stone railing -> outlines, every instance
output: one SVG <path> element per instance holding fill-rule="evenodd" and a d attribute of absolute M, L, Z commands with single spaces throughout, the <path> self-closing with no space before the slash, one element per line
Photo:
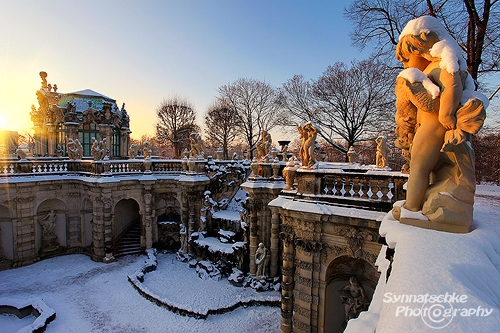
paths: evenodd
<path fill-rule="evenodd" d="M 403 186 L 407 180 L 407 175 L 397 172 L 390 171 L 367 167 L 365 168 L 352 168 L 348 164 L 340 163 L 336 166 L 331 163 L 319 169 L 298 169 L 296 173 L 295 180 L 297 184 L 297 190 L 292 192 L 297 196 L 303 198 L 324 201 L 351 206 L 362 206 L 369 209 L 380 210 L 387 210 L 392 208 L 392 204 L 397 201 L 405 199 L 405 194 Z"/>
<path fill-rule="evenodd" d="M 232 169 L 234 165 L 244 161 L 195 160 L 189 167 L 187 161 L 178 159 L 174 160 L 150 159 L 146 160 L 139 159 L 121 160 L 102 160 L 98 161 L 88 160 L 70 160 L 66 158 L 38 158 L 36 159 L 15 160 L 13 159 L 0 159 L 0 177 L 21 176 L 57 175 L 66 174 L 76 174 L 84 176 L 95 176 L 126 175 L 146 173 L 161 174 L 180 174 L 188 172 L 190 166 L 192 172 L 199 173 L 212 174 L 221 168 L 226 169 Z"/>

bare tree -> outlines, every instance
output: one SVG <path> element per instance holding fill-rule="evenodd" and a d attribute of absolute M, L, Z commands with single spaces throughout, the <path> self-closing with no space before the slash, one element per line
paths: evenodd
<path fill-rule="evenodd" d="M 229 146 L 233 143 L 240 134 L 239 125 L 239 119 L 234 109 L 216 100 L 209 108 L 205 114 L 205 128 L 206 140 L 216 148 L 220 147 L 223 151 L 223 158 L 228 160 L 229 156 L 228 151 Z"/>
<path fill-rule="evenodd" d="M 321 127 L 320 137 L 333 147 L 346 155 L 349 148 L 359 141 L 376 138 L 379 133 L 385 130 L 390 131 L 393 127 L 393 110 L 394 96 L 393 91 L 394 73 L 383 64 L 372 60 L 353 61 L 350 66 L 340 62 L 328 67 L 326 71 L 315 81 L 307 82 L 300 76 L 295 76 L 284 84 L 281 93 L 282 106 L 286 111 L 289 125 L 313 121 Z M 346 146 L 338 144 L 338 138 L 345 140 Z"/>
<path fill-rule="evenodd" d="M 376 55 L 389 55 L 393 57 L 395 45 L 397 44 L 400 33 L 408 21 L 423 15 L 430 15 L 439 19 L 465 52 L 469 72 L 474 80 L 477 80 L 479 73 L 494 72 L 500 71 L 500 6 L 498 0 L 485 0 L 481 1 L 467 0 L 440 0 L 436 1 L 426 0 L 359 0 L 351 2 L 344 14 L 356 25 L 351 35 L 352 42 L 361 49 L 372 43 L 376 46 Z"/>
<path fill-rule="evenodd" d="M 280 121 L 278 110 L 278 97 L 277 90 L 269 84 L 264 82 L 258 81 L 251 79 L 241 78 L 227 85 L 222 86 L 218 88 L 219 95 L 218 100 L 228 106 L 235 111 L 237 116 L 239 129 L 244 136 L 250 150 L 253 151 L 258 140 L 261 130 L 269 131 L 278 125 Z"/>
<path fill-rule="evenodd" d="M 158 121 L 156 125 L 156 135 L 160 143 L 169 143 L 174 147 L 175 153 L 175 158 L 179 158 L 183 149 L 187 148 L 189 145 L 189 135 L 193 132 L 199 131 L 199 126 L 196 125 L 196 114 L 192 105 L 186 100 L 181 99 L 177 97 L 172 97 L 164 100 L 157 109 L 157 113 Z"/>

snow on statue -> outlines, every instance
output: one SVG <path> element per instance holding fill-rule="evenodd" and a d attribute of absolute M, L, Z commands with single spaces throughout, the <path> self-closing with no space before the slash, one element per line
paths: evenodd
<path fill-rule="evenodd" d="M 392 214 L 403 223 L 431 229 L 451 232 L 466 233 L 472 221 L 475 188 L 474 155 L 469 142 L 471 134 L 475 134 L 482 126 L 488 101 L 484 95 L 474 91 L 474 84 L 467 72 L 465 60 L 457 43 L 446 31 L 436 18 L 425 16 L 410 21 L 402 32 L 396 50 L 396 58 L 404 64 L 405 69 L 399 75 L 396 81 L 396 132 L 398 136 L 395 145 L 404 150 L 410 149 L 410 172 L 407 188 L 406 201 L 396 203 Z"/>

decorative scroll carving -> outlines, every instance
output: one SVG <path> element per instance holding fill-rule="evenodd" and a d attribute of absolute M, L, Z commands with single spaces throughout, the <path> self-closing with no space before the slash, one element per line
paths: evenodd
<path fill-rule="evenodd" d="M 295 239 L 295 244 L 298 248 L 307 253 L 315 252 L 318 253 L 322 250 L 323 246 L 323 244 L 319 242 L 301 239 Z"/>
<path fill-rule="evenodd" d="M 329 255 L 331 254 L 335 257 L 341 256 L 342 255 L 348 253 L 349 250 L 348 250 L 347 246 L 339 247 L 341 246 L 331 245 L 325 245 L 321 253 L 322 261 L 325 263 L 327 260 Z"/>

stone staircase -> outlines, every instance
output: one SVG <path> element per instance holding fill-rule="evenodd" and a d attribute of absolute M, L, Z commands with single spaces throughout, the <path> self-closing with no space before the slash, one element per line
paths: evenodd
<path fill-rule="evenodd" d="M 128 230 L 123 234 L 120 239 L 116 242 L 114 250 L 114 257 L 118 257 L 133 254 L 141 253 L 144 251 L 141 249 L 140 240 L 141 231 L 140 228 L 140 224 L 141 223 L 137 222 Z"/>

